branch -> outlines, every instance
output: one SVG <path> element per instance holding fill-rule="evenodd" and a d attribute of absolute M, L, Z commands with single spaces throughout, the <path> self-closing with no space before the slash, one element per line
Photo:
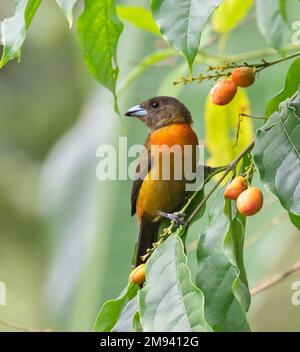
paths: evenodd
<path fill-rule="evenodd" d="M 192 77 L 182 77 L 178 80 L 173 82 L 174 85 L 181 83 L 187 84 L 196 81 L 200 83 L 205 80 L 216 80 L 222 77 L 228 77 L 231 75 L 231 71 L 236 68 L 244 67 L 248 67 L 255 68 L 257 73 L 265 69 L 274 65 L 288 60 L 296 57 L 300 56 L 300 52 L 295 53 L 282 58 L 271 61 L 267 61 L 263 59 L 261 60 L 262 62 L 255 64 L 248 64 L 246 61 L 243 65 L 238 65 L 234 62 L 228 62 L 224 64 L 216 65 L 212 66 L 208 66 L 207 71 L 215 71 L 210 74 L 201 74 L 201 72 L 198 76 Z"/>
<path fill-rule="evenodd" d="M 254 296 L 259 293 L 279 283 L 288 277 L 299 271 L 300 271 L 300 260 L 298 260 L 287 270 L 283 272 L 275 274 L 261 281 L 262 282 L 256 285 L 250 290 L 251 296 Z"/>

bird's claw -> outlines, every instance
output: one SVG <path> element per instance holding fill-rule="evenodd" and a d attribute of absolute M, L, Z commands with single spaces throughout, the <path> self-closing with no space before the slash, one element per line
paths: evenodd
<path fill-rule="evenodd" d="M 172 213 L 168 213 L 161 211 L 160 212 L 160 216 L 166 218 L 175 223 L 176 226 L 180 226 L 181 225 L 185 227 L 185 229 L 188 225 L 187 221 L 184 220 L 187 214 L 179 212 Z"/>

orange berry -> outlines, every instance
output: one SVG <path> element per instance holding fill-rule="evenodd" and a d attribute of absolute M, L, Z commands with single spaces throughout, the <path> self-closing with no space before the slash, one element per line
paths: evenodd
<path fill-rule="evenodd" d="M 226 188 L 224 194 L 225 197 L 234 200 L 236 200 L 241 193 L 247 189 L 247 184 L 245 179 L 243 176 L 239 176 L 235 178 L 231 181 L 231 182 Z"/>
<path fill-rule="evenodd" d="M 145 282 L 145 264 L 141 264 L 132 271 L 129 277 L 129 280 L 134 283 L 140 285 Z"/>
<path fill-rule="evenodd" d="M 251 67 L 241 67 L 234 69 L 231 75 L 231 80 L 236 83 L 236 85 L 240 86 L 241 87 L 246 87 L 250 86 L 254 83 L 256 76 L 255 68 Z"/>
<path fill-rule="evenodd" d="M 226 79 L 221 79 L 211 90 L 211 98 L 213 103 L 217 105 L 225 105 L 229 103 L 234 97 L 237 91 L 237 86 L 232 80 Z"/>
<path fill-rule="evenodd" d="M 240 213 L 245 216 L 251 216 L 255 214 L 262 208 L 263 202 L 263 195 L 260 189 L 254 187 L 250 187 L 239 195 L 237 199 L 237 208 Z"/>

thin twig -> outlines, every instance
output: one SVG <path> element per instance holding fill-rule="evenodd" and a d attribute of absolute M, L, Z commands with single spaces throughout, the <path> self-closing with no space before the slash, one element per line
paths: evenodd
<path fill-rule="evenodd" d="M 267 120 L 268 118 L 269 117 L 261 116 L 257 116 L 244 113 L 239 113 L 239 116 L 242 117 L 248 117 L 254 119 L 263 120 Z"/>
<path fill-rule="evenodd" d="M 237 128 L 236 131 L 235 142 L 234 146 L 235 148 L 238 144 L 239 137 L 241 129 L 242 117 L 248 117 L 253 119 L 257 119 L 261 120 L 261 119 L 265 120 L 269 119 L 266 117 L 256 116 L 248 114 L 241 112 L 243 113 L 239 113 L 238 118 Z"/>
<path fill-rule="evenodd" d="M 281 62 L 286 61 L 299 56 L 300 54 L 300 52 L 298 52 L 293 54 L 292 54 L 282 58 L 272 61 L 269 62 L 265 60 L 261 60 L 264 61 L 260 64 L 256 64 L 250 65 L 250 67 L 254 67 L 259 70 L 256 71 L 258 72 L 266 68 L 274 65 Z"/>
<path fill-rule="evenodd" d="M 250 291 L 251 295 L 254 296 L 259 293 L 279 283 L 288 277 L 299 271 L 300 271 L 300 260 L 298 260 L 287 270 L 283 272 L 275 274 L 269 277 L 264 279 L 258 284 L 253 287 Z"/>
<path fill-rule="evenodd" d="M 207 67 L 207 71 L 215 71 L 210 74 L 198 74 L 198 76 L 192 77 L 182 77 L 176 81 L 173 82 L 174 85 L 181 83 L 187 84 L 196 81 L 200 83 L 205 80 L 216 80 L 222 77 L 229 77 L 231 74 L 231 70 L 236 68 L 245 67 L 250 67 L 255 69 L 256 73 L 258 73 L 263 70 L 274 65 L 288 60 L 296 57 L 300 56 L 300 52 L 297 52 L 282 58 L 277 59 L 272 61 L 267 61 L 262 58 L 261 63 L 249 64 L 246 62 L 241 65 L 236 64 L 235 62 L 231 62 L 223 64 L 211 66 Z"/>

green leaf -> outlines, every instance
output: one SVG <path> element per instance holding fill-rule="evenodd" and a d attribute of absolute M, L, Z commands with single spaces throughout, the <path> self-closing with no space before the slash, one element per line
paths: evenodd
<path fill-rule="evenodd" d="M 235 204 L 229 200 L 226 200 L 225 205 L 224 213 L 230 223 L 229 231 L 225 239 L 224 246 L 224 250 L 226 254 L 232 265 L 234 265 L 238 270 L 239 275 L 236 278 L 233 285 L 233 291 L 242 308 L 243 312 L 248 311 L 250 304 L 251 299 L 248 284 L 248 282 L 244 265 L 243 252 L 244 241 L 245 233 L 245 226 L 246 220 L 244 216 L 239 213 L 236 209 Z M 234 214 L 233 216 L 230 214 Z"/>
<path fill-rule="evenodd" d="M 42 0 L 15 0 L 15 15 L 12 17 L 4 20 L 1 29 L 1 34 L 3 46 L 4 46 L 1 60 L 0 61 L 0 69 L 9 61 L 17 57 L 20 59 L 21 49 L 22 46 L 27 34 L 27 31 L 31 23 L 32 19 L 36 12 Z"/>
<path fill-rule="evenodd" d="M 204 316 L 204 298 L 202 292 L 192 283 L 190 271 L 187 265 L 187 259 L 184 253 L 183 245 L 181 240 L 177 235 L 172 235 L 154 252 L 148 261 L 146 267 L 146 284 L 143 289 L 139 291 L 138 295 L 140 315 L 141 320 L 144 331 L 149 332 L 189 332 L 212 331 Z"/>
<path fill-rule="evenodd" d="M 63 12 L 69 23 L 70 27 L 72 26 L 73 20 L 73 10 L 74 6 L 77 1 L 78 0 L 56 0 L 57 3 Z"/>
<path fill-rule="evenodd" d="M 100 311 L 95 323 L 94 327 L 94 331 L 107 332 L 111 331 L 116 324 L 122 312 L 123 308 L 127 302 L 132 300 L 135 297 L 138 290 L 138 286 L 130 282 L 129 282 L 127 287 L 123 291 L 118 298 L 113 300 L 109 300 L 105 302 Z"/>
<path fill-rule="evenodd" d="M 86 64 L 91 73 L 100 83 L 106 87 L 113 93 L 115 100 L 115 106 L 117 113 L 118 111 L 116 96 L 116 83 L 119 71 L 117 60 L 117 46 L 120 35 L 123 29 L 123 25 L 116 13 L 115 4 L 115 0 L 85 0 L 85 7 L 83 13 L 79 18 L 77 27 L 78 33 L 78 37 L 83 49 Z"/>
<path fill-rule="evenodd" d="M 289 97 L 291 97 L 297 90 L 300 84 L 300 58 L 297 58 L 291 65 L 286 76 L 285 83 L 285 87 L 275 96 L 268 102 L 266 109 L 265 116 L 269 116 L 278 109 L 280 103 Z"/>
<path fill-rule="evenodd" d="M 186 58 L 189 66 L 190 71 L 192 71 L 192 66 L 199 47 L 201 34 L 206 23 L 213 10 L 223 1 L 221 0 L 183 0 L 179 1 L 173 0 L 152 0 L 152 10 L 154 18 L 162 34 L 165 38 L 175 50 L 181 51 Z"/>
<path fill-rule="evenodd" d="M 205 297 L 205 315 L 208 321 L 216 331 L 249 331 L 246 315 L 250 302 L 250 296 L 246 277 L 243 264 L 244 219 L 241 215 L 237 214 L 236 210 L 228 200 L 224 206 L 223 190 L 221 190 L 215 200 L 209 212 L 209 225 L 205 232 L 201 234 L 198 245 L 197 253 L 198 265 L 198 272 L 196 276 L 196 284 L 202 291 Z"/>
<path fill-rule="evenodd" d="M 300 230 L 300 216 L 294 215 L 296 214 L 289 213 L 289 216 L 292 223 Z"/>
<path fill-rule="evenodd" d="M 117 8 L 117 13 L 120 18 L 125 21 L 127 21 L 131 23 L 137 27 L 144 30 L 157 36 L 160 36 L 160 31 L 158 27 L 153 18 L 151 11 L 145 8 L 140 6 L 122 5 L 118 5 Z"/>
<path fill-rule="evenodd" d="M 239 138 L 237 146 L 235 146 L 236 133 L 239 113 L 245 113 L 250 114 L 250 104 L 245 91 L 239 88 L 235 98 L 228 104 L 224 106 L 219 106 L 212 103 L 210 96 L 207 97 L 205 109 L 206 142 L 206 146 L 210 154 L 210 156 L 207 162 L 209 165 L 216 166 L 228 164 L 253 140 L 253 135 L 252 122 L 250 118 L 244 117 L 241 122 Z"/>
<path fill-rule="evenodd" d="M 143 331 L 142 326 L 140 320 L 140 316 L 139 312 L 135 312 L 137 313 L 134 316 L 132 326 L 132 330 L 135 332 L 141 332 Z"/>
<path fill-rule="evenodd" d="M 236 0 L 225 0 L 215 11 L 212 16 L 212 27 L 214 31 L 224 34 L 226 34 L 234 29 L 238 24 L 246 15 L 253 3 L 253 0 L 242 0 L 244 1 Z"/>
<path fill-rule="evenodd" d="M 123 309 L 116 324 L 115 325 L 112 330 L 112 332 L 130 332 L 133 330 L 132 327 L 135 315 L 136 315 L 138 309 L 137 296 L 136 296 L 128 302 Z"/>
<path fill-rule="evenodd" d="M 298 96 L 291 102 L 288 98 L 281 106 L 281 110 L 272 114 L 265 124 L 257 131 L 256 135 L 255 146 L 252 153 L 261 178 L 266 188 L 278 197 L 283 207 L 292 213 L 298 216 L 300 215 L 300 116 L 300 94 L 298 90 Z"/>
<path fill-rule="evenodd" d="M 289 28 L 282 14 L 282 8 L 279 0 L 256 0 L 256 14 L 257 22 L 259 30 L 269 45 L 270 45 L 278 50 L 282 49 L 287 42 L 289 38 Z"/>

